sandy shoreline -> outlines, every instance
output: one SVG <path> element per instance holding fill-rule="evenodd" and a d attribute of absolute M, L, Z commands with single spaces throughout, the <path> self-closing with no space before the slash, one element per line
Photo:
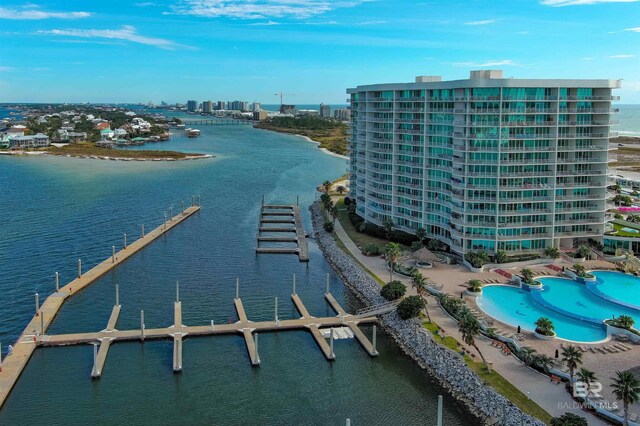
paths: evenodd
<path fill-rule="evenodd" d="M 341 155 L 330 151 L 325 148 L 319 148 L 320 150 L 329 155 L 340 158 L 344 159 L 349 160 L 348 156 Z M 302 138 L 309 142 L 316 144 L 316 145 L 320 145 L 320 142 L 315 141 L 308 137 L 303 135 L 298 134 L 294 134 L 294 136 L 297 136 Z"/>
<path fill-rule="evenodd" d="M 9 151 L 5 152 L 0 152 L 0 155 L 16 156 L 20 156 L 24 155 L 29 156 L 47 156 L 71 158 L 92 159 L 118 161 L 178 161 L 195 160 L 209 158 L 214 158 L 214 156 L 209 154 L 189 156 L 188 154 L 185 158 L 172 158 L 168 157 L 152 158 L 117 157 L 104 156 L 86 155 L 56 154 L 51 154 L 45 151 L 37 151 L 33 152 L 25 151 Z"/>

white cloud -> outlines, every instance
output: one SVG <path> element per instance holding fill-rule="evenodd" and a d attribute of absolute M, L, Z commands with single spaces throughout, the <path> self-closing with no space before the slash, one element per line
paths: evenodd
<path fill-rule="evenodd" d="M 379 25 L 384 24 L 387 22 L 383 20 L 378 20 L 376 21 L 366 21 L 355 23 L 355 25 L 363 26 L 370 25 Z"/>
<path fill-rule="evenodd" d="M 617 55 L 611 55 L 610 58 L 617 59 L 624 59 L 636 57 L 635 56 L 634 54 L 619 54 Z"/>
<path fill-rule="evenodd" d="M 280 23 L 275 21 L 270 20 L 266 22 L 262 22 L 252 23 L 248 25 L 257 26 L 269 26 L 280 25 Z"/>
<path fill-rule="evenodd" d="M 87 12 L 47 12 L 35 9 L 35 5 L 29 5 L 32 9 L 24 10 L 19 10 L 4 8 L 0 7 L 0 19 L 23 20 L 39 20 L 52 18 L 63 19 L 79 19 L 86 18 L 92 15 L 91 13 Z"/>
<path fill-rule="evenodd" d="M 480 63 L 476 62 L 458 62 L 453 64 L 454 66 L 463 67 L 480 67 L 503 66 L 521 66 L 510 59 L 505 59 L 503 60 L 491 60 Z"/>
<path fill-rule="evenodd" d="M 486 20 L 481 20 L 465 22 L 465 25 L 475 26 L 486 25 L 492 24 L 497 22 L 497 20 L 493 19 L 490 19 Z"/>
<path fill-rule="evenodd" d="M 558 7 L 566 6 L 583 5 L 588 5 L 602 3 L 625 3 L 636 2 L 640 0 L 542 0 L 541 4 L 549 6 Z"/>
<path fill-rule="evenodd" d="M 159 48 L 171 50 L 180 47 L 187 47 L 181 46 L 169 40 L 159 38 L 155 38 L 143 36 L 137 33 L 135 27 L 126 25 L 119 29 L 57 29 L 45 31 L 38 31 L 39 34 L 74 37 L 89 39 L 98 39 L 121 40 L 147 45 L 154 46 Z"/>
<path fill-rule="evenodd" d="M 156 3 L 152 2 L 141 2 L 133 4 L 138 7 L 145 7 L 156 6 Z"/>
<path fill-rule="evenodd" d="M 207 17 L 225 17 L 241 19 L 259 19 L 288 17 L 298 19 L 303 19 L 319 15 L 332 10 L 340 8 L 354 7 L 373 0 L 338 0 L 334 1 L 328 0 L 182 0 L 172 7 L 172 12 L 177 14 Z"/>
<path fill-rule="evenodd" d="M 623 31 L 639 32 L 640 32 L 640 27 L 636 27 L 634 28 L 628 28 Z"/>
<path fill-rule="evenodd" d="M 582 60 L 585 61 L 591 61 L 595 59 L 592 57 L 583 57 Z"/>

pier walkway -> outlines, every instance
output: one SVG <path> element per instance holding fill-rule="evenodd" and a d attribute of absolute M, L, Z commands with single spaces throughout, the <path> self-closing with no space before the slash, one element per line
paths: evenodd
<path fill-rule="evenodd" d="M 309 262 L 308 246 L 301 216 L 299 205 L 266 205 L 263 203 L 261 207 L 260 218 L 260 223 L 256 240 L 257 244 L 256 253 L 293 254 L 297 254 L 301 262 Z M 297 247 L 269 246 L 266 247 L 260 243 L 295 243 Z M 269 236 L 261 235 L 264 233 L 291 233 L 291 236 Z"/>
<path fill-rule="evenodd" d="M 331 294 L 327 293 L 325 297 L 338 315 L 334 317 L 314 317 L 310 315 L 302 301 L 297 294 L 292 294 L 292 299 L 301 316 L 297 319 L 280 320 L 276 317 L 274 321 L 252 321 L 247 317 L 241 298 L 234 298 L 234 304 L 240 321 L 228 324 L 215 324 L 199 326 L 187 326 L 182 323 L 182 304 L 178 299 L 174 304 L 174 324 L 165 328 L 147 329 L 141 324 L 141 329 L 127 330 L 116 330 L 115 326 L 120 310 L 120 305 L 114 306 L 107 328 L 98 332 L 50 335 L 38 335 L 35 340 L 23 343 L 32 347 L 39 346 L 60 346 L 84 344 L 100 345 L 99 351 L 94 346 L 94 366 L 91 374 L 93 378 L 99 378 L 103 371 L 109 347 L 112 343 L 120 341 L 142 341 L 150 339 L 173 339 L 173 372 L 182 372 L 183 364 L 182 352 L 183 340 L 186 336 L 206 336 L 232 334 L 239 334 L 244 337 L 251 366 L 259 366 L 261 362 L 258 347 L 258 332 L 265 332 L 300 330 L 308 330 L 318 345 L 327 360 L 335 360 L 333 327 L 349 327 L 358 341 L 370 356 L 377 356 L 376 345 L 376 330 L 374 325 L 372 342 L 360 331 L 359 324 L 377 322 L 377 317 L 360 317 L 346 313 Z M 321 332 L 321 328 L 331 328 L 329 335 L 329 344 Z"/>
<path fill-rule="evenodd" d="M 186 126 L 197 125 L 253 125 L 257 122 L 251 120 L 225 119 L 220 118 L 218 119 L 186 119 L 181 122 Z"/>
<path fill-rule="evenodd" d="M 169 219 L 165 218 L 164 223 L 152 231 L 146 234 L 131 244 L 126 245 L 118 252 L 113 251 L 110 257 L 86 272 L 82 272 L 82 264 L 79 259 L 77 277 L 66 285 L 57 289 L 55 293 L 51 294 L 37 309 L 36 314 L 30 321 L 14 346 L 12 355 L 3 359 L 0 371 L 0 407 L 1 407 L 30 359 L 37 345 L 41 343 L 44 335 L 66 299 L 74 295 L 91 284 L 180 223 L 200 210 L 200 205 L 195 205 L 192 198 L 192 205 Z M 97 362 L 92 373 L 96 377 L 100 376 L 108 351 L 111 342 L 120 333 L 114 329 L 121 309 L 117 301 L 106 329 L 99 333 L 99 338 L 92 339 L 91 343 L 100 344 L 100 349 L 96 355 L 96 359 L 104 361 Z"/>

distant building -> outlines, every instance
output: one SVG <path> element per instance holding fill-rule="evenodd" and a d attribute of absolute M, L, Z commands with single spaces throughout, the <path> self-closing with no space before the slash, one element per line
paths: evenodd
<path fill-rule="evenodd" d="M 188 100 L 187 103 L 187 111 L 191 112 L 195 112 L 197 109 L 197 101 L 193 100 Z"/>
<path fill-rule="evenodd" d="M 213 110 L 213 105 L 212 101 L 204 101 L 202 104 L 202 112 L 205 113 L 211 113 Z"/>
<path fill-rule="evenodd" d="M 108 129 L 104 129 L 100 131 L 101 139 L 104 140 L 111 140 L 114 138 L 115 134 L 115 132 L 109 128 Z"/>
<path fill-rule="evenodd" d="M 250 106 L 249 102 L 245 102 L 243 101 L 239 103 L 239 110 L 244 112 L 245 111 L 249 111 L 250 107 Z"/>
<path fill-rule="evenodd" d="M 317 110 L 308 110 L 304 109 L 306 110 L 299 110 L 297 113 L 297 115 L 304 116 L 319 116 L 319 111 Z"/>
<path fill-rule="evenodd" d="M 218 101 L 217 104 L 216 110 L 225 110 L 226 108 L 226 102 L 224 101 Z"/>
<path fill-rule="evenodd" d="M 252 111 L 256 112 L 261 110 L 261 103 L 255 102 L 252 105 Z"/>
<path fill-rule="evenodd" d="M 108 122 L 101 122 L 96 125 L 96 129 L 101 131 L 102 130 L 111 128 Z"/>
<path fill-rule="evenodd" d="M 320 117 L 323 118 L 330 118 L 331 116 L 331 109 L 329 105 L 321 104 L 320 105 Z"/>
<path fill-rule="evenodd" d="M 282 104 L 280 108 L 280 113 L 283 114 L 294 114 L 296 113 L 296 109 L 295 105 L 292 105 Z"/>
<path fill-rule="evenodd" d="M 10 148 L 13 149 L 19 149 L 34 148 L 45 147 L 50 145 L 49 136 L 39 133 L 35 135 L 13 137 L 9 142 Z"/>
<path fill-rule="evenodd" d="M 268 118 L 268 112 L 264 110 L 253 111 L 253 120 L 262 121 Z"/>
<path fill-rule="evenodd" d="M 334 118 L 341 121 L 350 121 L 351 119 L 351 110 L 346 108 L 342 108 L 344 109 L 338 109 L 334 110 Z"/>

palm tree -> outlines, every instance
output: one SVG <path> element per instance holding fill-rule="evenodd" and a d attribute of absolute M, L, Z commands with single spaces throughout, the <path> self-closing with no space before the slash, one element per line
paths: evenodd
<path fill-rule="evenodd" d="M 532 282 L 533 278 L 533 272 L 531 269 L 527 268 L 523 268 L 521 271 L 521 274 L 524 279 L 525 283 L 529 284 L 530 283 Z"/>
<path fill-rule="evenodd" d="M 461 333 L 463 340 L 466 344 L 474 347 L 480 356 L 485 366 L 490 373 L 491 371 L 490 367 L 482 353 L 477 346 L 475 342 L 475 337 L 480 334 L 481 327 L 479 323 L 476 318 L 469 314 L 463 316 L 459 323 L 459 332 Z"/>
<path fill-rule="evenodd" d="M 415 288 L 418 295 L 424 298 L 423 295 L 425 288 L 427 280 L 420 272 L 415 272 L 412 277 L 412 287 Z M 428 311 L 426 307 L 426 300 L 424 310 L 427 316 L 429 322 L 431 322 L 430 316 Z"/>
<path fill-rule="evenodd" d="M 536 353 L 536 350 L 530 347 L 522 347 L 519 353 L 526 365 L 530 365 L 533 361 Z"/>
<path fill-rule="evenodd" d="M 327 180 L 325 180 L 322 185 L 323 188 L 325 192 L 326 193 L 328 194 L 331 187 L 331 182 Z"/>
<path fill-rule="evenodd" d="M 401 253 L 401 246 L 397 243 L 387 243 L 384 248 L 384 252 L 386 259 L 389 263 L 390 271 L 390 281 L 394 280 L 393 279 L 393 272 L 394 266 Z"/>
<path fill-rule="evenodd" d="M 579 372 L 577 374 L 578 379 L 583 383 L 584 383 L 586 388 L 586 392 L 585 399 L 588 399 L 590 385 L 595 381 L 597 380 L 595 373 L 585 368 L 581 368 Z"/>
<path fill-rule="evenodd" d="M 541 317 L 534 323 L 536 327 L 536 332 L 545 336 L 554 336 L 554 326 L 551 320 L 545 317 Z"/>
<path fill-rule="evenodd" d="M 426 233 L 427 235 L 425 228 L 421 227 L 418 227 L 416 231 L 416 236 L 419 240 L 422 243 L 426 237 Z"/>
<path fill-rule="evenodd" d="M 569 369 L 570 379 L 570 384 L 573 389 L 573 381 L 574 371 L 582 362 L 582 353 L 575 346 L 571 345 L 562 349 L 562 361 L 566 364 Z"/>
<path fill-rule="evenodd" d="M 555 360 L 551 357 L 544 354 L 539 354 L 534 357 L 533 363 L 543 369 L 545 373 L 549 373 L 549 368 L 555 364 Z"/>
<path fill-rule="evenodd" d="M 395 225 L 392 219 L 388 217 L 386 218 L 385 218 L 382 225 L 385 230 L 387 240 L 390 240 L 390 236 L 392 231 L 393 231 Z"/>
<path fill-rule="evenodd" d="M 640 400 L 640 382 L 630 371 L 616 371 L 617 378 L 612 378 L 613 382 L 611 386 L 613 389 L 613 393 L 618 401 L 622 401 L 624 412 L 624 420 L 623 425 L 628 426 L 629 422 L 628 417 L 628 409 L 629 405 L 636 403 Z"/>

